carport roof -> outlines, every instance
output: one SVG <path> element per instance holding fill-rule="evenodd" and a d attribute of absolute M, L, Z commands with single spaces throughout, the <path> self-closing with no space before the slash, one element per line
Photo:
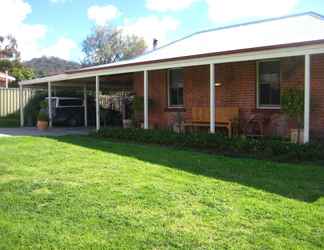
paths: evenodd
<path fill-rule="evenodd" d="M 115 63 L 102 65 L 75 70 L 59 75 L 21 82 L 24 85 L 52 81 L 73 79 L 86 76 L 103 75 L 110 72 L 117 73 L 134 72 L 152 68 L 147 66 L 159 63 L 165 63 L 160 67 L 169 68 L 168 63 L 183 60 L 190 60 L 200 58 L 223 56 L 230 56 L 234 54 L 238 54 L 284 48 L 291 48 L 312 45 L 324 44 L 324 16 L 313 12 L 308 12 L 301 14 L 286 16 L 224 27 L 198 32 L 146 53 L 136 58 Z M 172 67 L 177 66 L 173 63 Z M 123 68 L 125 70 L 117 70 Z"/>

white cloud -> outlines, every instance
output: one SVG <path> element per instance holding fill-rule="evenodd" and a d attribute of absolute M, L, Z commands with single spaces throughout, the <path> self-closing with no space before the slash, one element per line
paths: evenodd
<path fill-rule="evenodd" d="M 59 57 L 63 59 L 67 60 L 71 59 L 71 51 L 77 47 L 76 43 L 72 40 L 68 38 L 67 38 L 62 37 L 58 39 L 56 43 L 48 47 L 41 50 L 41 55 L 50 56 L 54 56 Z"/>
<path fill-rule="evenodd" d="M 44 38 L 47 32 L 47 28 L 43 25 L 29 25 L 23 23 L 18 26 L 13 34 L 14 37 L 16 37 L 18 44 L 18 48 L 21 53 L 21 56 L 23 60 L 27 60 L 36 57 L 40 56 L 39 53 L 40 48 L 39 45 L 40 40 Z"/>
<path fill-rule="evenodd" d="M 40 24 L 28 24 L 24 22 L 28 14 L 30 14 L 32 10 L 31 6 L 24 0 L 1 0 L 0 30 L 0 35 L 5 36 L 10 34 L 14 36 L 17 40 L 18 44 L 18 48 L 21 53 L 22 60 L 28 60 L 34 57 L 39 57 L 43 55 L 61 56 L 67 59 L 70 55 L 71 50 L 75 48 L 77 45 L 72 45 L 72 41 L 66 38 L 62 38 L 57 41 L 54 45 L 51 45 L 47 48 L 40 46 L 40 43 L 45 36 L 47 32 L 47 26 Z M 59 45 L 62 48 L 58 49 Z"/>
<path fill-rule="evenodd" d="M 112 20 L 116 18 L 121 15 L 121 13 L 118 9 L 118 8 L 113 5 L 109 5 L 99 6 L 95 5 L 88 8 L 88 18 L 93 21 L 98 25 L 103 25 L 107 24 L 107 22 Z"/>
<path fill-rule="evenodd" d="M 209 10 L 209 18 L 216 22 L 223 22 L 240 19 L 241 18 L 254 17 L 258 17 L 262 18 L 267 17 L 278 16 L 288 14 L 298 4 L 299 0 L 246 0 L 242 1 L 232 0 L 206 0 Z"/>
<path fill-rule="evenodd" d="M 168 41 L 167 37 L 169 32 L 175 32 L 181 23 L 179 21 L 171 17 L 164 17 L 160 18 L 156 16 L 149 16 L 147 17 L 142 17 L 135 20 L 125 20 L 124 25 L 121 27 L 125 33 L 130 34 L 134 34 L 138 36 L 143 37 L 150 49 L 151 45 L 152 47 L 152 42 L 154 38 L 158 39 L 159 44 L 162 44 Z"/>
<path fill-rule="evenodd" d="M 17 27 L 21 24 L 29 13 L 31 13 L 32 9 L 30 5 L 23 0 L 2 0 L 1 3 L 0 25 L 0 30 L 1 34 L 5 33 L 9 33 L 13 30 L 15 31 Z"/>
<path fill-rule="evenodd" d="M 165 11 L 175 11 L 185 9 L 191 6 L 193 2 L 197 1 L 195 0 L 146 0 L 146 7 L 150 10 L 156 11 L 160 11 L 164 12 Z"/>

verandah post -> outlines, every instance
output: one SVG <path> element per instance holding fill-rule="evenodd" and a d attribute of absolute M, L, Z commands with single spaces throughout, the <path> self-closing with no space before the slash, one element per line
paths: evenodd
<path fill-rule="evenodd" d="M 84 101 L 83 99 L 84 103 L 84 127 L 87 128 L 88 126 L 87 109 L 87 87 L 88 86 L 84 85 L 83 91 L 84 97 L 83 95 Z"/>
<path fill-rule="evenodd" d="M 23 104 L 23 87 L 21 83 L 19 83 L 19 96 L 20 112 L 20 126 L 23 127 L 24 127 L 24 112 L 23 107 L 24 109 Z"/>
<path fill-rule="evenodd" d="M 149 128 L 148 121 L 148 72 L 146 69 L 144 72 L 144 129 L 148 129 Z"/>
<path fill-rule="evenodd" d="M 50 129 L 52 126 L 52 94 L 51 83 L 49 80 L 48 85 L 48 108 L 49 124 Z"/>
<path fill-rule="evenodd" d="M 215 68 L 215 64 L 210 64 L 210 133 L 214 134 L 215 132 Z"/>
<path fill-rule="evenodd" d="M 305 83 L 304 92 L 305 90 L 304 105 L 304 143 L 308 143 L 309 141 L 309 132 L 310 112 L 310 68 L 310 56 L 311 55 L 307 54 L 305 56 Z"/>
<path fill-rule="evenodd" d="M 99 87 L 100 81 L 100 77 L 98 76 L 96 76 L 95 93 L 96 91 L 96 130 L 99 131 L 100 129 L 100 114 L 99 97 L 99 91 L 100 85 Z"/>

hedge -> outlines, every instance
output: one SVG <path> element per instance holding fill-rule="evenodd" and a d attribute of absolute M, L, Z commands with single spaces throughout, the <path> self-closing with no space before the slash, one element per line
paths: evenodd
<path fill-rule="evenodd" d="M 221 134 L 195 133 L 177 133 L 165 130 L 154 130 L 111 128 L 103 128 L 95 134 L 100 137 L 131 142 L 155 144 L 162 145 L 171 146 L 179 148 L 186 148 L 197 149 L 215 153 L 219 153 L 228 155 L 243 156 L 273 160 L 294 162 L 301 161 L 324 162 L 324 145 L 317 143 L 312 143 L 301 145 L 291 143 L 283 140 L 275 139 L 257 139 L 237 137 L 229 138 Z"/>
<path fill-rule="evenodd" d="M 0 128 L 6 128 L 19 127 L 20 125 L 20 121 L 21 120 L 12 118 L 8 118 L 4 117 L 6 118 L 0 118 Z"/>

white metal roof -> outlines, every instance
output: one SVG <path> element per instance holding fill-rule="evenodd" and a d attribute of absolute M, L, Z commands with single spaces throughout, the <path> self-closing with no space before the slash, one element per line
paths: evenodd
<path fill-rule="evenodd" d="M 253 49 L 275 46 L 280 46 L 285 47 L 285 45 L 302 43 L 316 41 L 322 41 L 324 44 L 324 17 L 314 12 L 305 13 L 277 18 L 268 19 L 259 21 L 224 27 L 198 32 L 144 54 L 136 58 L 120 62 L 89 67 L 59 75 L 42 79 L 45 80 L 50 80 L 70 78 L 72 74 L 79 75 L 83 72 L 92 71 L 101 71 L 107 68 L 125 68 L 131 65 L 138 64 L 146 64 L 173 59 L 182 59 L 188 56 L 199 56 L 203 57 L 210 54 L 226 54 L 226 52 Z M 31 84 L 33 82 L 30 81 L 25 83 Z M 41 82 L 39 78 L 37 82 Z"/>
<path fill-rule="evenodd" d="M 109 65 L 120 65 L 173 58 L 189 56 L 238 50 L 261 47 L 280 45 L 320 40 L 324 39 L 324 17 L 314 12 L 305 13 L 277 18 L 270 19 L 224 27 L 198 32 L 157 49 L 149 52 L 134 59 L 112 64 Z M 109 64 L 92 67 L 83 69 L 107 67 Z"/>

